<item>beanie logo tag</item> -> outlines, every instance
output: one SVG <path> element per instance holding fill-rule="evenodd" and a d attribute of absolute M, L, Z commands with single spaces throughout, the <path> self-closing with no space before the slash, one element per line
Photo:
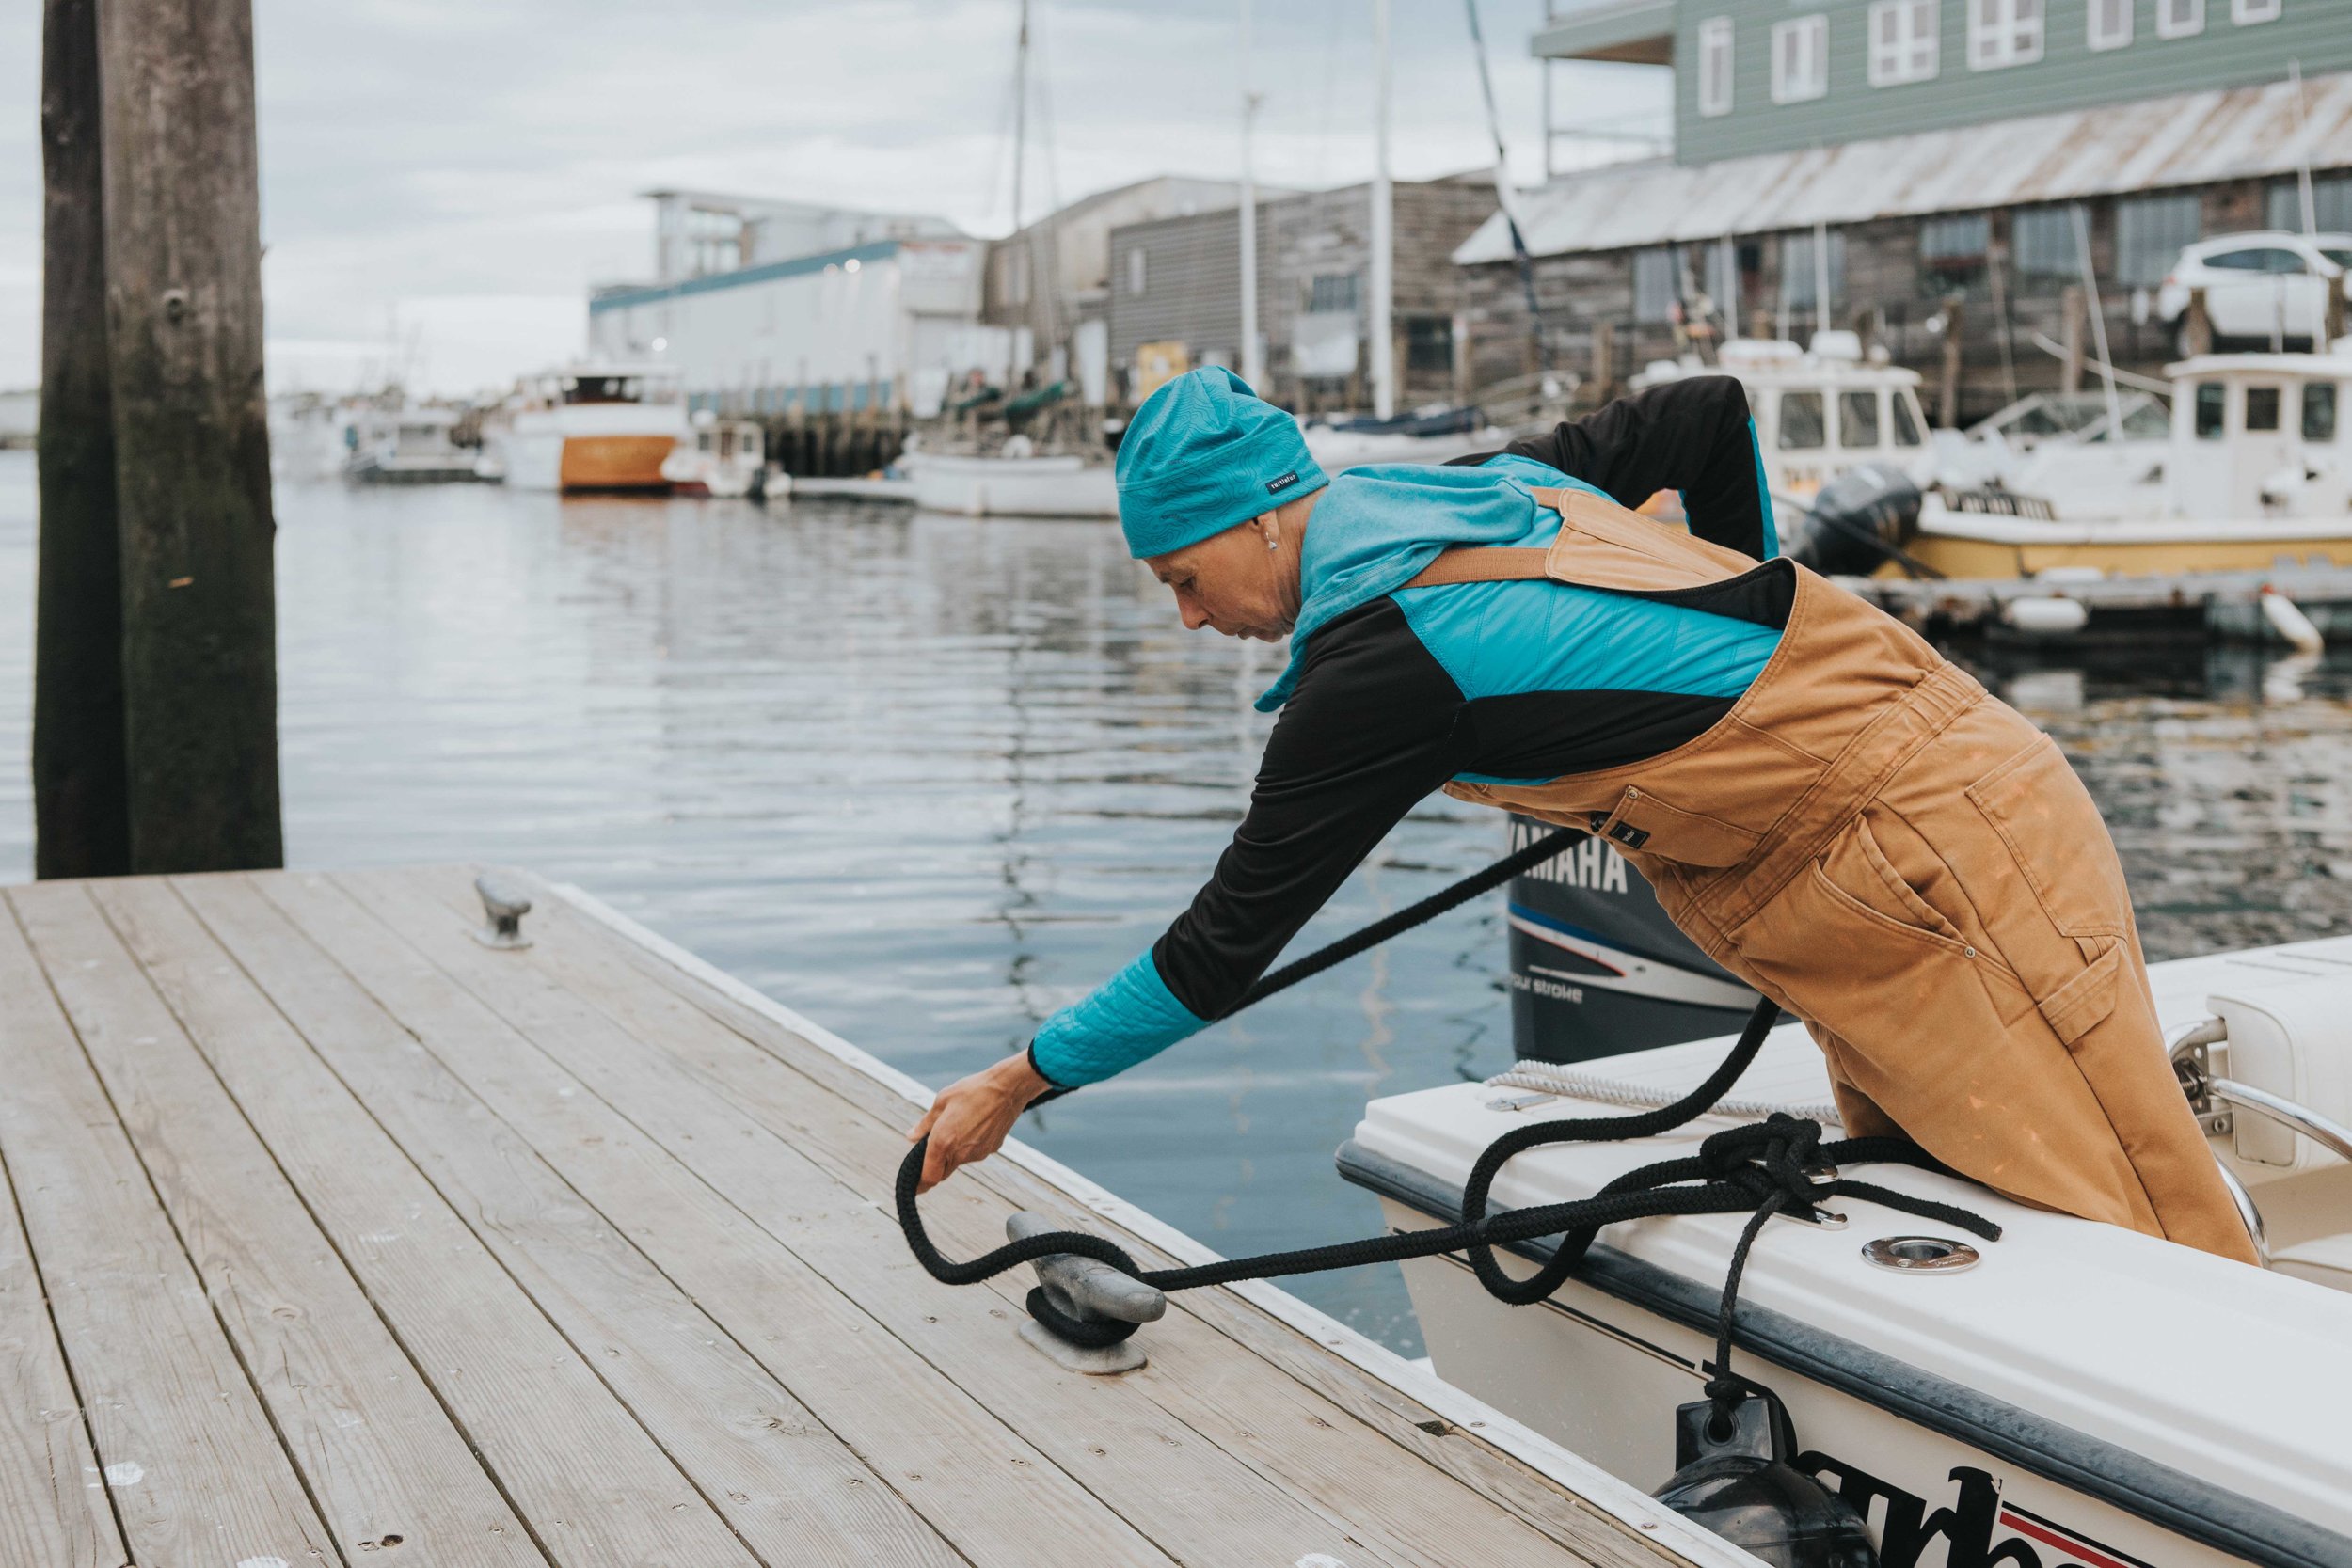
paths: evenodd
<path fill-rule="evenodd" d="M 1291 471 L 1267 482 L 1265 487 L 1270 494 L 1278 495 L 1300 483 L 1300 475 L 1295 471 Z"/>

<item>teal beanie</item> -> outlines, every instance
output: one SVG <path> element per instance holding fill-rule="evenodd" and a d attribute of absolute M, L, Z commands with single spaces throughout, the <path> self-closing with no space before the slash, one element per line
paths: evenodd
<path fill-rule="evenodd" d="M 1292 416 L 1258 398 L 1244 381 L 1220 366 L 1200 368 L 1162 385 L 1144 401 L 1120 442 L 1116 466 L 1120 516 L 1132 557 L 1152 558 L 1198 543 L 1326 485 L 1329 481 L 1313 460 Z"/>

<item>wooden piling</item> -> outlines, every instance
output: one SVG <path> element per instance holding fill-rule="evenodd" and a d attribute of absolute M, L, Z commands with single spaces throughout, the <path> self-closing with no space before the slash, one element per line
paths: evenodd
<path fill-rule="evenodd" d="M 1943 340 L 1938 420 L 1940 428 L 1960 429 L 1959 413 L 1963 361 L 1964 317 L 1964 303 L 1961 295 L 1953 294 L 1946 299 L 1942 311 L 1946 324 Z"/>
<path fill-rule="evenodd" d="M 2064 355 L 2061 364 L 2060 391 L 2076 395 L 2081 390 L 2085 368 L 2084 341 L 2088 325 L 2087 299 L 2081 285 L 2067 285 L 2061 293 L 2061 340 Z"/>
<path fill-rule="evenodd" d="M 2186 341 L 2182 345 L 2188 356 L 2213 353 L 2213 335 L 2205 291 L 2202 287 L 2192 288 L 2185 317 L 2184 334 Z"/>
<path fill-rule="evenodd" d="M 249 0 L 108 0 L 99 14 L 108 323 L 122 570 L 122 661 L 131 847 L 135 868 L 151 872 L 268 867 L 283 863 L 277 748 L 273 531 L 263 380 L 252 34 Z"/>
<path fill-rule="evenodd" d="M 41 123 L 44 171 L 41 411 L 38 455 L 40 516 L 32 758 L 37 877 L 118 876 L 132 870 L 121 670 L 121 594 L 108 341 L 96 0 L 46 0 L 43 15 Z"/>

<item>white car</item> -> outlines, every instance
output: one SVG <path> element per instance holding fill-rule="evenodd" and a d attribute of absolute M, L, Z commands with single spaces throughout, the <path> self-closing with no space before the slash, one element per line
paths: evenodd
<path fill-rule="evenodd" d="M 2185 318 L 2192 290 L 2202 288 L 2216 349 L 2225 338 L 2281 347 L 2297 339 L 2304 346 L 2315 344 L 2324 328 L 2328 290 L 2341 289 L 2352 299 L 2352 234 L 2257 231 L 2207 239 L 2185 247 L 2157 293 L 2157 314 L 2182 331 L 2181 352 L 2186 355 Z"/>

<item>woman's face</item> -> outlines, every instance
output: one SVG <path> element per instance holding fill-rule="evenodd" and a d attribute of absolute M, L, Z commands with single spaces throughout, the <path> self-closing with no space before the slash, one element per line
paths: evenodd
<path fill-rule="evenodd" d="M 1279 642 L 1295 625 L 1299 605 L 1299 560 L 1296 529 L 1285 530 L 1280 513 L 1268 513 L 1191 546 L 1152 559 L 1147 562 L 1174 594 L 1186 629 L 1207 627 L 1226 636 Z"/>

